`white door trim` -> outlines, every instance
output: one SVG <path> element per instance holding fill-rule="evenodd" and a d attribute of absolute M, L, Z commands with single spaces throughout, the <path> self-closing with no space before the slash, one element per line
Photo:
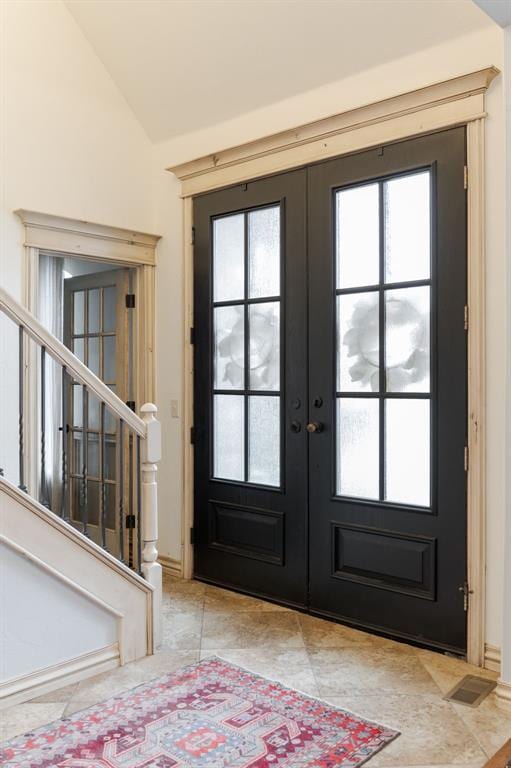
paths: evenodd
<path fill-rule="evenodd" d="M 155 283 L 156 249 L 160 236 L 23 209 L 15 210 L 24 227 L 24 261 L 22 302 L 31 313 L 38 317 L 39 257 L 41 251 L 64 255 L 71 255 L 94 262 L 106 262 L 135 269 L 135 293 L 138 298 L 134 311 L 134 345 L 135 399 L 138 406 L 156 400 L 155 351 Z M 25 420 L 25 474 L 28 491 L 37 498 L 40 462 L 38 377 L 39 361 L 35 345 L 26 338 L 24 342 L 26 363 L 24 384 Z"/>
<path fill-rule="evenodd" d="M 181 180 L 184 215 L 184 322 L 183 383 L 184 401 L 183 420 L 184 494 L 182 528 L 183 576 L 190 579 L 193 573 L 193 550 L 190 534 L 193 523 L 193 448 L 190 443 L 190 430 L 193 425 L 193 352 L 189 332 L 193 324 L 193 196 L 212 190 L 371 147 L 461 125 L 467 126 L 468 227 L 467 238 L 469 327 L 468 334 L 468 450 L 469 456 L 467 513 L 469 602 L 467 660 L 478 666 L 484 665 L 486 492 L 485 487 L 485 283 L 484 184 L 484 141 L 485 93 L 498 71 L 494 66 L 357 109 L 176 166 L 167 168 Z"/>

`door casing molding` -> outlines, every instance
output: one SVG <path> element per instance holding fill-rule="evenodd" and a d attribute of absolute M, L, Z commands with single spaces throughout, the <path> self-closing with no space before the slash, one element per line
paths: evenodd
<path fill-rule="evenodd" d="M 160 236 L 43 213 L 20 209 L 13 212 L 20 218 L 24 228 L 23 290 L 22 301 L 31 314 L 38 315 L 39 257 L 41 252 L 69 255 L 93 262 L 107 262 L 120 267 L 129 267 L 135 269 L 135 293 L 138 297 L 134 311 L 134 375 L 135 399 L 138 407 L 147 402 L 155 402 L 156 396 L 155 355 L 155 283 L 156 249 Z M 26 405 L 25 417 L 26 473 L 28 490 L 35 495 L 39 481 L 39 416 L 38 379 L 39 361 L 35 345 L 25 338 L 25 360 L 24 401 Z"/>
<path fill-rule="evenodd" d="M 492 81 L 500 73 L 496 67 L 488 68 L 407 93 L 192 161 L 168 168 L 181 182 L 183 205 L 184 276 L 183 281 L 184 312 L 183 369 L 183 475 L 182 558 L 183 576 L 190 579 L 193 574 L 193 549 L 190 532 L 193 527 L 193 449 L 189 437 L 193 421 L 193 352 L 189 331 L 193 324 L 193 197 L 199 194 L 342 155 L 456 126 L 467 126 L 467 241 L 469 326 L 468 331 L 468 407 L 467 422 L 469 465 L 467 475 L 467 576 L 470 592 L 467 621 L 467 661 L 478 666 L 484 666 L 486 564 L 485 339 L 485 276 L 484 143 L 485 94 Z"/>

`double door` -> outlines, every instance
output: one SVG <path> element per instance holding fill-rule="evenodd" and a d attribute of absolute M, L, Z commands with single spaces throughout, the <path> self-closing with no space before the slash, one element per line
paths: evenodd
<path fill-rule="evenodd" d="M 461 653 L 467 646 L 463 591 L 466 577 L 466 480 L 464 464 L 466 437 L 466 204 L 464 187 L 465 131 L 459 128 L 370 150 L 198 197 L 195 201 L 195 574 L 198 578 L 291 605 L 350 624 Z"/>

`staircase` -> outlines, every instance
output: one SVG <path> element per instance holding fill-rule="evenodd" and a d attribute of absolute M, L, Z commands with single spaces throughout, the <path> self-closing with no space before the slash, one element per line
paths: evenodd
<path fill-rule="evenodd" d="M 162 577 L 157 548 L 157 464 L 160 458 L 161 436 L 156 407 L 150 403 L 143 405 L 138 416 L 105 384 L 5 290 L 0 288 L 0 332 L 10 355 L 1 363 L 6 392 L 18 394 L 2 403 L 2 409 L 17 409 L 17 436 L 0 435 L 9 466 L 0 472 L 0 708 L 38 696 L 60 687 L 152 653 L 159 642 Z M 89 418 L 97 420 L 93 436 Z M 6 338 L 17 339 L 14 345 L 7 343 Z"/>

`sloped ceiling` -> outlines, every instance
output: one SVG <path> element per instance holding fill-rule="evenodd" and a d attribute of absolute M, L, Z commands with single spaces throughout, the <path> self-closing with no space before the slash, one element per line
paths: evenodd
<path fill-rule="evenodd" d="M 129 103 L 150 138 L 156 142 L 206 127 L 388 61 L 492 25 L 492 21 L 470 0 L 66 0 L 66 5 Z"/>

